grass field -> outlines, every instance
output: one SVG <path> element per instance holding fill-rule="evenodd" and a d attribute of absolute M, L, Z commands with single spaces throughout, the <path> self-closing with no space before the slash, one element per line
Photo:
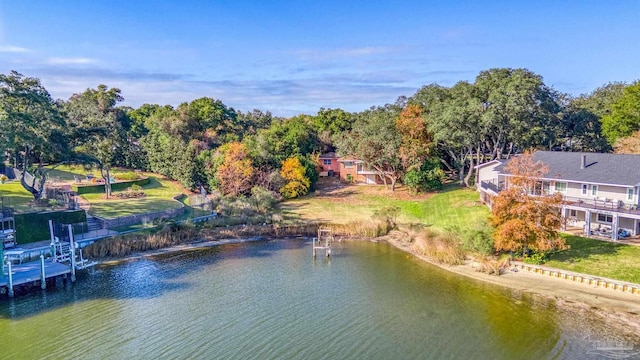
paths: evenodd
<path fill-rule="evenodd" d="M 290 200 L 281 204 L 280 209 L 286 219 L 294 220 L 298 219 L 324 222 L 345 223 L 355 220 L 366 220 L 371 219 L 375 212 L 384 207 L 393 206 L 398 206 L 402 210 L 397 220 L 401 223 L 420 223 L 439 228 L 445 229 L 455 227 L 464 229 L 479 226 L 485 221 L 489 213 L 487 207 L 479 203 L 477 192 L 455 186 L 449 186 L 437 193 L 417 196 L 410 196 L 405 188 L 401 188 L 394 192 L 388 190 L 381 186 L 352 186 L 339 186 L 325 190 L 320 190 L 315 193 L 299 199 Z"/>
<path fill-rule="evenodd" d="M 50 181 L 55 182 L 71 182 L 75 181 L 75 177 L 79 177 L 81 179 L 86 179 L 86 175 L 91 174 L 99 178 L 100 176 L 100 170 L 96 168 L 90 169 L 86 169 L 80 165 L 61 165 L 53 169 L 48 171 L 48 177 Z M 131 172 L 133 170 L 125 169 L 115 168 L 111 170 L 111 174 L 115 176 L 119 174 L 127 172 Z"/>
<path fill-rule="evenodd" d="M 0 198 L 3 198 L 4 206 L 13 208 L 15 211 L 20 212 L 32 210 L 30 205 L 33 201 L 33 196 L 27 191 L 23 188 L 19 181 L 13 180 L 0 185 Z"/>
<path fill-rule="evenodd" d="M 104 199 L 104 194 L 84 194 L 83 196 L 91 205 L 90 214 L 107 218 L 113 218 L 137 214 L 155 212 L 180 207 L 180 203 L 172 198 L 186 191 L 176 182 L 160 178 L 158 175 L 144 174 L 149 176 L 150 181 L 148 185 L 142 186 L 146 195 L 144 198 L 132 199 Z"/>
<path fill-rule="evenodd" d="M 567 235 L 565 237 L 570 249 L 552 254 L 549 260 L 545 265 L 561 269 L 583 273 L 636 283 L 640 283 L 640 247 Z"/>

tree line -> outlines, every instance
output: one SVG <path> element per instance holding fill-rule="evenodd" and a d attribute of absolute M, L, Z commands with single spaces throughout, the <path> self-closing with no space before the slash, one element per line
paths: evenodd
<path fill-rule="evenodd" d="M 507 157 L 526 149 L 539 148 L 563 151 L 640 152 L 640 83 L 608 83 L 588 94 L 573 97 L 562 93 L 545 84 L 541 76 L 526 69 L 497 68 L 480 72 L 474 82 L 461 81 L 450 87 L 432 84 L 423 87 L 410 97 L 400 97 L 396 102 L 354 113 L 338 109 L 319 109 L 316 114 L 282 118 L 260 110 L 242 112 L 226 105 L 220 100 L 204 97 L 176 106 L 148 104 L 135 108 L 119 105 L 124 99 L 119 89 L 101 85 L 74 95 L 67 100 L 54 100 L 38 79 L 14 72 L 0 75 L 0 151 L 11 165 L 21 171 L 21 182 L 38 200 L 46 181 L 47 164 L 73 163 L 94 164 L 100 169 L 109 195 L 110 170 L 115 166 L 153 171 L 176 180 L 189 189 L 204 189 L 232 196 L 269 192 L 285 197 L 298 197 L 313 189 L 318 177 L 318 154 L 331 151 L 362 161 L 379 175 L 392 190 L 401 181 L 413 191 L 427 191 L 440 187 L 446 173 L 454 174 L 461 183 L 470 186 L 474 166 L 481 162 Z"/>

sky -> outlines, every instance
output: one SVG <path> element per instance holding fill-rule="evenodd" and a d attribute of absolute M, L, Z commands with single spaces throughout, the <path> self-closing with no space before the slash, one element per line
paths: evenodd
<path fill-rule="evenodd" d="M 338 108 L 354 112 L 396 101 L 399 96 L 411 96 L 423 86 L 434 83 L 449 87 L 460 81 L 473 82 L 480 71 L 499 67 L 526 68 L 542 76 L 546 84 L 562 92 L 577 96 L 613 81 L 631 82 L 640 79 L 640 1 L 438 1 L 282 0 L 256 1 L 237 0 L 181 1 L 112 0 L 68 1 L 0 0 L 0 74 L 15 70 L 26 76 L 38 77 L 54 99 L 68 99 L 71 95 L 102 84 L 120 89 L 125 99 L 121 104 L 136 107 L 146 103 L 177 105 L 205 96 L 220 100 L 228 106 L 244 112 L 256 109 L 287 117 L 303 113 L 314 114 L 321 108 Z"/>

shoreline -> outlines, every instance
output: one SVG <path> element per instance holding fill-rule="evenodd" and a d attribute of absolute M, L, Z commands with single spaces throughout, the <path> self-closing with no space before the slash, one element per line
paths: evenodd
<path fill-rule="evenodd" d="M 416 254 L 408 243 L 386 236 L 375 238 L 342 238 L 347 241 L 358 241 L 385 242 L 396 248 L 438 268 L 475 280 L 509 289 L 534 295 L 543 299 L 553 301 L 561 308 L 579 312 L 587 312 L 600 318 L 611 325 L 636 333 L 640 333 L 640 296 L 613 290 L 532 273 L 526 271 L 508 272 L 500 276 L 490 275 L 477 271 L 470 264 L 451 266 L 437 263 L 425 256 Z M 250 236 L 246 237 L 196 241 L 152 251 L 138 253 L 121 258 L 103 260 L 98 264 L 108 266 L 168 254 L 203 249 L 228 244 L 262 241 L 273 239 L 280 239 L 293 238 L 299 236 Z"/>
<path fill-rule="evenodd" d="M 625 293 L 609 289 L 536 274 L 526 271 L 508 272 L 499 276 L 491 275 L 477 271 L 469 264 L 450 266 L 437 263 L 425 256 L 416 254 L 407 243 L 388 237 L 381 238 L 396 248 L 439 268 L 465 277 L 517 291 L 531 294 L 545 299 L 554 301 L 560 307 L 576 311 L 588 312 L 595 315 L 611 325 L 623 328 L 636 334 L 640 333 L 640 297 L 636 294 Z"/>

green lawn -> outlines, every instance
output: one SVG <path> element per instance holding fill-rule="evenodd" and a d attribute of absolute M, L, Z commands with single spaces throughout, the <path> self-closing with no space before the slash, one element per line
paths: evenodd
<path fill-rule="evenodd" d="M 186 191 L 176 182 L 167 180 L 161 178 L 157 175 L 145 174 L 150 180 L 149 184 L 144 186 L 143 189 L 146 195 L 144 198 L 132 199 L 104 199 L 104 194 L 84 194 L 83 197 L 91 203 L 90 214 L 108 218 L 113 218 L 137 214 L 155 212 L 180 207 L 180 203 L 171 198 Z"/>
<path fill-rule="evenodd" d="M 31 204 L 33 200 L 33 196 L 26 190 L 22 186 L 19 181 L 13 180 L 0 185 L 0 198 L 4 198 L 4 206 L 13 208 L 17 212 L 29 211 L 31 208 L 30 204 Z"/>
<path fill-rule="evenodd" d="M 565 236 L 569 249 L 550 255 L 551 260 L 544 265 L 552 267 L 583 273 L 636 283 L 640 283 L 640 247 L 585 238 L 567 235 Z"/>
<path fill-rule="evenodd" d="M 478 202 L 479 194 L 471 190 L 450 186 L 439 192 L 428 196 L 414 197 L 407 196 L 406 192 L 401 196 L 381 187 L 349 186 L 338 191 L 320 195 L 314 194 L 305 197 L 284 202 L 280 207 L 285 218 L 311 220 L 324 222 L 345 223 L 354 220 L 367 220 L 371 218 L 375 211 L 388 206 L 399 206 L 401 211 L 397 221 L 403 223 L 420 223 L 444 229 L 454 227 L 465 228 L 476 227 L 485 222 L 490 210 Z"/>
<path fill-rule="evenodd" d="M 80 165 L 61 165 L 53 169 L 48 171 L 48 179 L 55 182 L 59 181 L 66 182 L 71 182 L 75 181 L 75 175 L 81 179 L 86 179 L 86 174 L 92 174 L 96 177 L 100 178 L 100 170 L 96 168 L 86 169 Z M 111 174 L 115 176 L 122 173 L 130 172 L 133 170 L 126 169 L 115 168 L 111 170 Z"/>

